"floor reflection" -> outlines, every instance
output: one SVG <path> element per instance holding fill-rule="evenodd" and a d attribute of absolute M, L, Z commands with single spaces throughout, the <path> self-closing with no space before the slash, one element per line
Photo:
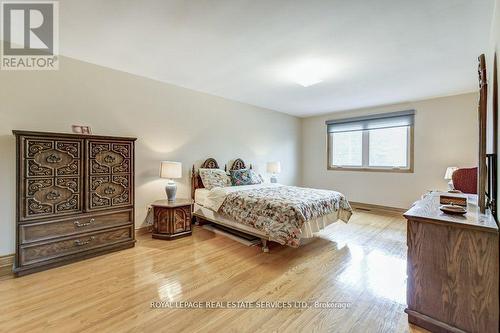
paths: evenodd
<path fill-rule="evenodd" d="M 171 279 L 165 278 L 161 280 L 161 281 L 158 285 L 158 294 L 159 300 L 164 301 L 174 301 L 180 297 L 176 297 L 182 294 L 182 286 L 177 279 Z"/>
<path fill-rule="evenodd" d="M 406 304 L 406 260 L 401 258 L 384 252 L 378 249 L 368 250 L 358 245 L 347 245 L 349 249 L 351 258 L 350 257 L 349 267 L 339 275 L 338 280 L 343 283 L 353 287 L 362 285 L 364 288 L 368 285 L 368 290 L 378 297 L 382 297 L 396 302 L 402 304 Z"/>

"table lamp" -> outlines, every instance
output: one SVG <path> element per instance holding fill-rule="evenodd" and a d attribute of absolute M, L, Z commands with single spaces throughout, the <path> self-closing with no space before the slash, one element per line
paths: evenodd
<path fill-rule="evenodd" d="M 166 161 L 162 161 L 160 169 L 160 177 L 168 179 L 168 182 L 165 188 L 166 195 L 169 202 L 174 202 L 176 198 L 177 185 L 172 179 L 182 178 L 182 163 L 178 162 Z"/>
<path fill-rule="evenodd" d="M 445 174 L 444 179 L 449 181 L 448 184 L 448 188 L 449 190 L 453 190 L 454 189 L 453 187 L 452 176 L 455 171 L 459 169 L 458 167 L 448 167 L 446 170 Z"/>
<path fill-rule="evenodd" d="M 267 172 L 271 174 L 272 174 L 270 181 L 272 183 L 276 183 L 278 182 L 277 177 L 277 173 L 278 175 L 281 171 L 281 169 L 280 162 L 276 161 L 272 162 L 268 162 L 267 165 Z"/>

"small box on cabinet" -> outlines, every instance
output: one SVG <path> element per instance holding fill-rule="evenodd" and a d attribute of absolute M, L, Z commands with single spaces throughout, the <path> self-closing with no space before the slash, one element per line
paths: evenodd
<path fill-rule="evenodd" d="M 464 195 L 448 195 L 442 194 L 444 195 L 440 195 L 440 204 L 443 205 L 456 205 L 464 207 L 467 207 L 467 197 Z"/>

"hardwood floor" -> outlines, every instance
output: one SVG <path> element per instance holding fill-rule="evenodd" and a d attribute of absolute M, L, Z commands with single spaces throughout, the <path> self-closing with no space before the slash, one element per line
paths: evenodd
<path fill-rule="evenodd" d="M 248 247 L 200 228 L 195 228 L 192 236 L 172 241 L 154 240 L 148 235 L 138 236 L 138 245 L 134 248 L 15 279 L 0 281 L 0 332 L 262 332 L 427 332 L 415 327 L 409 327 L 405 312 L 406 246 L 405 220 L 397 215 L 357 211 L 348 225 L 338 222 L 323 232 L 321 237 L 298 249 L 271 244 L 271 253 L 263 254 L 258 247 Z M 348 302 L 351 307 L 344 309 L 307 308 L 275 309 L 184 309 L 152 308 L 151 303 L 161 301 L 201 301 L 258 302 L 295 301 Z"/>

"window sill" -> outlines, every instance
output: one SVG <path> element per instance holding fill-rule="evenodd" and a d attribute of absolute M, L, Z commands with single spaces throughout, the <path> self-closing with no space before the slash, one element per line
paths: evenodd
<path fill-rule="evenodd" d="M 374 168 L 352 167 L 336 167 L 328 166 L 327 170 L 332 171 L 350 171 L 371 172 L 376 172 L 397 173 L 414 173 L 414 172 L 413 168 L 408 169 L 386 168 Z"/>

